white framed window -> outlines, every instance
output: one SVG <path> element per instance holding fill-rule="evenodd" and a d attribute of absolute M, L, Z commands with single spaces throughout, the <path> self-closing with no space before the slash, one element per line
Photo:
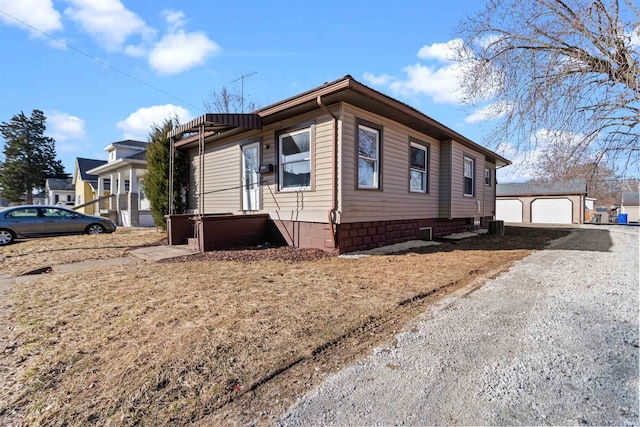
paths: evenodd
<path fill-rule="evenodd" d="M 491 186 L 491 169 L 487 168 L 485 168 L 485 185 L 487 186 Z"/>
<path fill-rule="evenodd" d="M 357 135 L 358 152 L 357 161 L 357 189 L 380 189 L 380 140 L 381 130 L 368 126 L 362 124 L 358 124 Z"/>
<path fill-rule="evenodd" d="M 464 156 L 463 172 L 464 176 L 464 196 L 474 196 L 474 179 L 475 163 L 475 159 L 467 156 Z"/>
<path fill-rule="evenodd" d="M 138 189 L 139 201 L 138 199 L 139 204 L 138 209 L 141 210 L 150 210 L 150 200 L 147 198 L 145 188 L 145 183 L 144 179 L 141 179 L 138 184 L 139 188 Z"/>
<path fill-rule="evenodd" d="M 428 182 L 427 178 L 428 174 L 428 150 L 426 146 L 413 142 L 410 143 L 409 176 L 409 188 L 410 192 L 419 192 L 424 193 L 428 192 Z"/>
<path fill-rule="evenodd" d="M 311 188 L 311 126 L 306 128 L 278 134 L 279 166 L 279 190 L 307 190 Z"/>

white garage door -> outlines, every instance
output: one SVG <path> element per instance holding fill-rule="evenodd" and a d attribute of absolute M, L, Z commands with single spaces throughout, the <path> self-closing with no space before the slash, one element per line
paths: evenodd
<path fill-rule="evenodd" d="M 522 223 L 522 202 L 519 200 L 496 200 L 496 219 L 506 222 Z"/>
<path fill-rule="evenodd" d="M 572 202 L 568 199 L 538 199 L 533 201 L 531 207 L 532 223 L 565 224 L 572 224 Z"/>

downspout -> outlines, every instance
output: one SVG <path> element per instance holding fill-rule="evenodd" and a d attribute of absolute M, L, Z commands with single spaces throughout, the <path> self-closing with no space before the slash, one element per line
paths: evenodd
<path fill-rule="evenodd" d="M 331 230 L 332 242 L 333 248 L 336 248 L 336 233 L 334 220 L 337 215 L 338 203 L 337 178 L 338 164 L 338 118 L 322 101 L 321 95 L 318 95 L 316 100 L 319 107 L 333 119 L 334 134 L 333 137 L 333 147 L 332 178 L 332 184 L 331 188 L 332 194 L 332 206 L 328 213 L 328 219 Z"/>

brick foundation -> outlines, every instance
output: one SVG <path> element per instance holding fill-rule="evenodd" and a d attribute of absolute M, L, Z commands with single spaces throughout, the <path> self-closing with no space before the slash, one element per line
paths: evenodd
<path fill-rule="evenodd" d="M 473 218 L 453 219 L 423 219 L 345 223 L 336 225 L 336 249 L 330 224 L 268 219 L 265 215 L 245 216 L 222 215 L 201 218 L 199 231 L 205 238 L 200 250 L 221 249 L 236 246 L 258 244 L 266 242 L 279 245 L 286 245 L 301 248 L 316 248 L 335 253 L 343 253 L 371 249 L 382 246 L 418 239 L 419 229 L 425 227 L 431 227 L 433 238 L 443 237 L 449 234 L 475 229 Z M 188 215 L 175 215 L 168 218 L 168 225 L 171 244 L 180 244 L 192 233 L 193 225 Z M 486 225 L 491 217 L 481 218 L 481 226 Z M 250 221 L 256 224 L 250 231 L 248 226 Z"/>
<path fill-rule="evenodd" d="M 334 246 L 331 228 L 329 224 L 281 220 L 270 220 L 270 241 L 277 244 L 283 244 L 300 248 L 316 248 L 331 252 L 338 252 Z"/>
<path fill-rule="evenodd" d="M 474 218 L 464 218 L 462 219 L 425 219 L 363 222 L 357 223 L 345 223 L 336 225 L 336 238 L 337 248 L 334 248 L 331 232 L 330 224 L 287 221 L 271 221 L 272 229 L 271 238 L 273 242 L 301 248 L 318 248 L 329 252 L 343 253 L 369 249 L 417 239 L 421 227 L 431 227 L 433 231 L 433 237 L 437 238 L 450 234 L 474 229 Z"/>
<path fill-rule="evenodd" d="M 337 239 L 340 253 L 351 252 L 361 250 L 371 249 L 382 246 L 418 239 L 419 229 L 425 227 L 431 227 L 435 238 L 458 232 L 468 231 L 474 228 L 473 218 L 463 219 L 427 219 L 383 221 L 338 224 Z"/>

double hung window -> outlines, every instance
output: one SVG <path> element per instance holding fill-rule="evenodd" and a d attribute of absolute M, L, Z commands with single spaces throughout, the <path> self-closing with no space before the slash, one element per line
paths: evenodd
<path fill-rule="evenodd" d="M 281 190 L 303 190 L 310 189 L 311 185 L 311 127 L 305 128 L 283 133 L 278 136 L 279 146 L 279 181 Z"/>
<path fill-rule="evenodd" d="M 427 182 L 428 168 L 428 151 L 426 146 L 412 142 L 410 144 L 410 169 L 409 174 L 410 188 L 410 192 L 420 192 L 424 193 L 428 192 Z"/>
<path fill-rule="evenodd" d="M 357 188 L 362 189 L 380 189 L 380 150 L 381 130 L 368 126 L 362 124 L 358 124 L 357 135 L 358 159 Z"/>
<path fill-rule="evenodd" d="M 475 159 L 467 156 L 464 156 L 463 172 L 464 176 L 464 196 L 474 196 L 474 179 L 475 163 Z"/>

